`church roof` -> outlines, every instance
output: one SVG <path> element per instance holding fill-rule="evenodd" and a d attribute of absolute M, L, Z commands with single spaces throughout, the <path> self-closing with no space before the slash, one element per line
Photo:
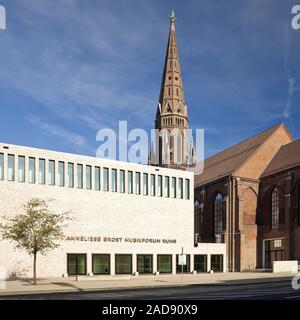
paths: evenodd
<path fill-rule="evenodd" d="M 263 176 L 265 176 L 300 165 L 300 139 L 286 145 L 282 146 L 278 152 L 268 166 L 262 175 Z"/>
<path fill-rule="evenodd" d="M 264 131 L 220 152 L 204 161 L 204 170 L 202 174 L 195 176 L 195 184 L 196 186 L 208 183 L 229 175 L 229 174 L 233 174 L 246 163 L 253 154 L 281 127 L 289 134 L 285 126 L 281 122 L 281 124 Z"/>

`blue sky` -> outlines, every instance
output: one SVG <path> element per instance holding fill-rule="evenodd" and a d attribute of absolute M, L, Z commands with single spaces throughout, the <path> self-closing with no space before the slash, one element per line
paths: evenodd
<path fill-rule="evenodd" d="M 291 8 L 300 0 L 150 0 L 0 0 L 7 10 L 7 31 L 0 30 L 0 141 L 10 143 L 94 156 L 97 148 L 96 133 L 101 128 L 116 128 L 119 120 L 129 120 L 129 128 L 141 127 L 148 130 L 153 127 L 160 86 L 168 33 L 170 11 L 174 9 L 177 17 L 176 26 L 186 100 L 188 104 L 191 128 L 205 128 L 205 152 L 207 157 L 260 131 L 284 121 L 295 138 L 300 138 L 300 30 L 296 31 L 291 28 Z"/>

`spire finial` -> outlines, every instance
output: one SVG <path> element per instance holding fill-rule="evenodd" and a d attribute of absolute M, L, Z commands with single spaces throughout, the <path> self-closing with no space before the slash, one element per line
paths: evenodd
<path fill-rule="evenodd" d="M 175 22 L 175 18 L 176 20 L 175 15 L 175 13 L 173 9 L 170 17 L 171 21 L 171 23 Z"/>

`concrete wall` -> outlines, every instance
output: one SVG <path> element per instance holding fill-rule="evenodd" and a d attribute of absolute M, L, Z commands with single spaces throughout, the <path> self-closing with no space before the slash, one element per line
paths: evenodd
<path fill-rule="evenodd" d="M 273 261 L 273 273 L 288 272 L 294 273 L 298 273 L 298 261 Z"/>

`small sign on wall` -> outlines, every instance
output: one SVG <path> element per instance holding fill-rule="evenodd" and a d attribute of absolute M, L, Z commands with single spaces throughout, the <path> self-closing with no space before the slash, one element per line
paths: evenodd
<path fill-rule="evenodd" d="M 188 263 L 186 262 L 187 258 L 186 260 L 187 256 L 185 254 L 181 254 L 180 256 L 179 254 L 179 262 L 178 260 L 179 265 L 185 265 Z"/>

